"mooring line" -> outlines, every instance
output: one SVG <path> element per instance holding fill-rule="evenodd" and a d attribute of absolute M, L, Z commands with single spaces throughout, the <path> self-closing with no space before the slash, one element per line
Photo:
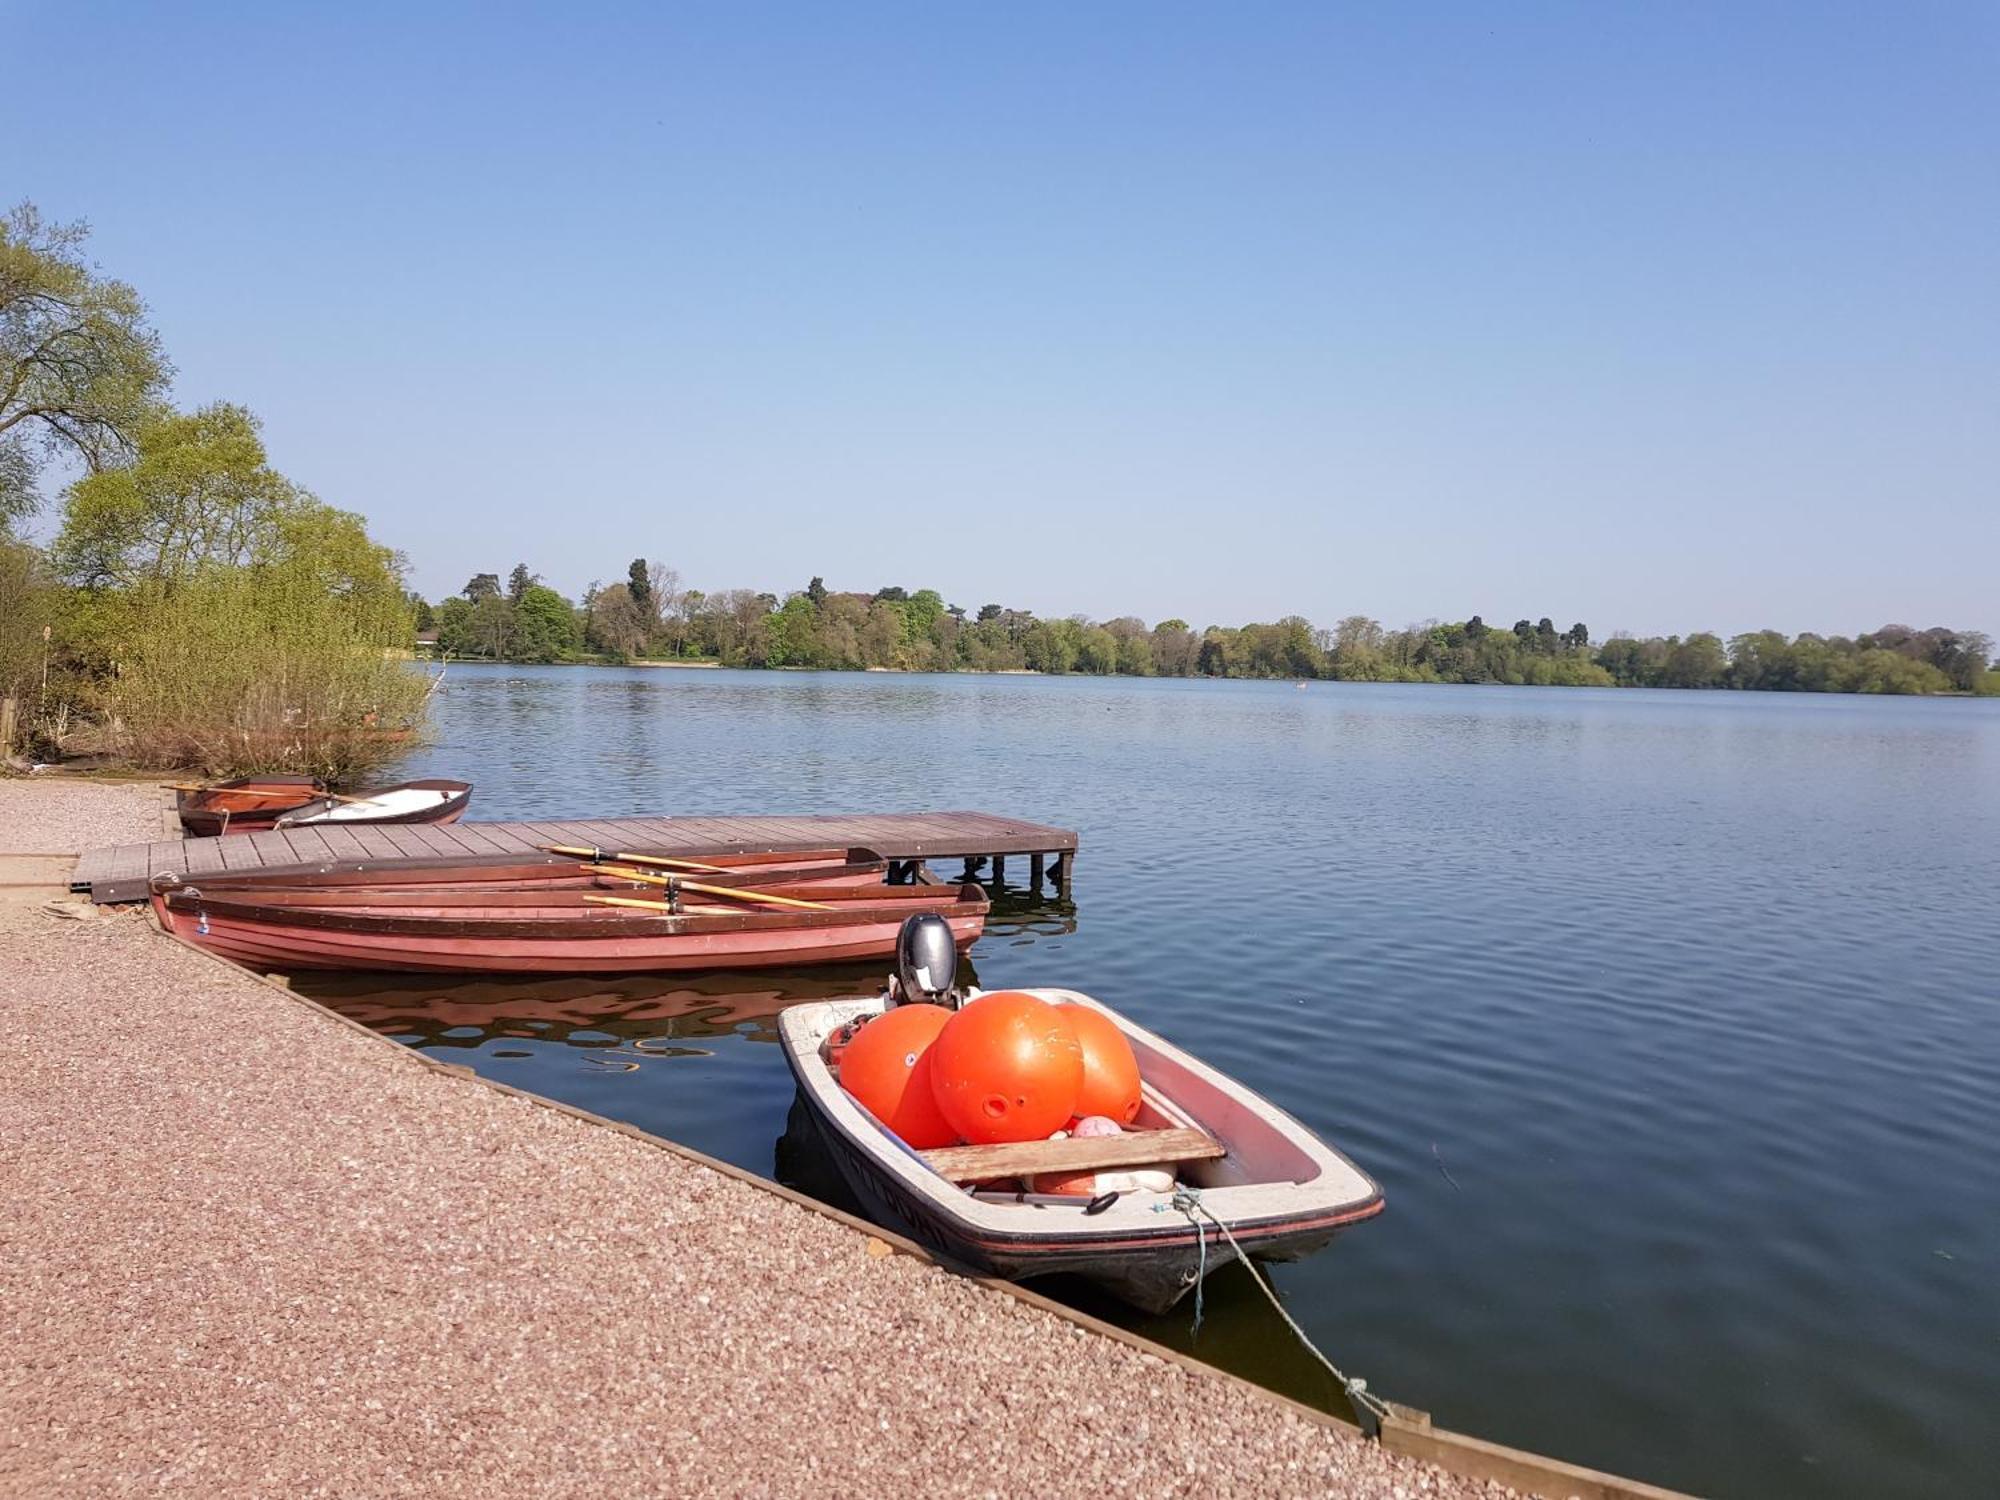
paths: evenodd
<path fill-rule="evenodd" d="M 1202 1311 L 1201 1285 L 1206 1272 L 1206 1249 L 1204 1227 L 1197 1213 L 1213 1225 L 1236 1252 L 1240 1262 L 1298 1340 L 1338 1383 L 1349 1400 L 1357 1420 L 1367 1437 L 1379 1437 L 1382 1420 L 1390 1415 L 1388 1405 L 1369 1391 L 1366 1380 L 1343 1373 L 1318 1347 L 1285 1308 L 1270 1283 L 1235 1238 L 1228 1226 L 1207 1208 L 1198 1189 L 1178 1186 L 1168 1204 L 1154 1206 L 1156 1212 L 1169 1207 L 1181 1211 L 1197 1229 L 1199 1256 L 1196 1289 L 1195 1327 L 1198 1332 Z"/>

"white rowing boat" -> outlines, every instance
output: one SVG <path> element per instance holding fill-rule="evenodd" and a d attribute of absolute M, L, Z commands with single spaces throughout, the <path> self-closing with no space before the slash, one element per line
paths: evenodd
<path fill-rule="evenodd" d="M 1164 1312 L 1215 1269 L 1244 1253 L 1261 1260 L 1291 1260 L 1325 1245 L 1340 1229 L 1376 1214 L 1385 1206 L 1382 1191 L 1368 1175 L 1271 1102 L 1086 995 L 1063 989 L 1029 989 L 1048 1004 L 1090 1007 L 1108 1017 L 1131 1044 L 1142 1078 L 1142 1106 L 1130 1129 L 1116 1138 L 1069 1139 L 917 1151 L 890 1133 L 841 1086 L 827 1058 L 827 1042 L 842 1026 L 883 1012 L 892 1002 L 885 996 L 803 1004 L 786 1009 L 779 1018 L 779 1035 L 803 1105 L 833 1165 L 869 1214 L 975 1271 L 1012 1280 L 1061 1272 L 1081 1276 L 1144 1311 Z M 1157 1166 L 1173 1172 L 1169 1191 L 1123 1190 L 1089 1198 L 1030 1192 L 1025 1183 L 1040 1174 Z"/>

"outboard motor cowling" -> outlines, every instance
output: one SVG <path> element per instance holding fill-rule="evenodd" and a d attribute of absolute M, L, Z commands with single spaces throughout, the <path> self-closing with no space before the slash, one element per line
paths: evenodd
<path fill-rule="evenodd" d="M 956 975 L 957 947 L 948 923 L 936 913 L 921 913 L 907 918 L 898 932 L 895 975 L 900 1000 L 906 1003 L 951 1003 L 949 998 Z"/>

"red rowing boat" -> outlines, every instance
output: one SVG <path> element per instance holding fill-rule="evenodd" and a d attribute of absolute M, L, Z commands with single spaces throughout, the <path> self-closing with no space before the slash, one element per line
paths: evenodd
<path fill-rule="evenodd" d="M 878 958 L 894 953 L 899 926 L 912 914 L 935 912 L 949 924 L 955 945 L 966 948 L 981 934 L 990 903 L 978 885 L 841 887 L 807 880 L 733 887 L 718 881 L 684 881 L 666 902 L 658 885 L 614 895 L 601 889 L 527 888 L 354 887 L 274 883 L 278 876 L 198 879 L 154 892 L 153 906 L 166 929 L 211 951 L 260 969 L 607 974 L 774 966 Z"/>

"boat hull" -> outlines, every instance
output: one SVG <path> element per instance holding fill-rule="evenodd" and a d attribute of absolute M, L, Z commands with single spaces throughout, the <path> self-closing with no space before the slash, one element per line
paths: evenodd
<path fill-rule="evenodd" d="M 1144 1236 L 1108 1241 L 1086 1235 L 1066 1238 L 1041 1235 L 1008 1240 L 976 1234 L 932 1212 L 923 1199 L 907 1192 L 864 1151 L 856 1149 L 802 1094 L 797 1101 L 816 1148 L 822 1151 L 867 1218 L 903 1234 L 971 1273 L 1012 1281 L 1062 1275 L 1079 1278 L 1140 1311 L 1156 1315 L 1171 1311 L 1200 1280 L 1239 1258 L 1237 1250 L 1209 1225 L 1198 1235 L 1193 1223 L 1180 1212 L 1162 1212 L 1160 1229 Z M 1273 1224 L 1260 1232 L 1232 1224 L 1231 1231 L 1257 1260 L 1293 1260 L 1324 1247 L 1351 1220 L 1335 1218 L 1319 1225 Z"/>
<path fill-rule="evenodd" d="M 197 885 L 157 892 L 152 900 L 163 926 L 187 941 L 253 968 L 487 974 L 638 974 L 829 963 L 890 956 L 903 920 L 915 912 L 935 911 L 946 919 L 960 949 L 970 946 L 982 933 L 988 904 L 977 887 L 885 888 L 872 892 L 845 892 L 807 884 L 788 887 L 827 909 L 797 912 L 631 917 L 599 906 L 539 919 L 515 908 L 492 906 L 475 915 L 390 909 L 395 915 L 282 906 L 269 901 L 205 895 Z M 545 900 L 584 899 L 586 892 L 543 892 Z"/>

